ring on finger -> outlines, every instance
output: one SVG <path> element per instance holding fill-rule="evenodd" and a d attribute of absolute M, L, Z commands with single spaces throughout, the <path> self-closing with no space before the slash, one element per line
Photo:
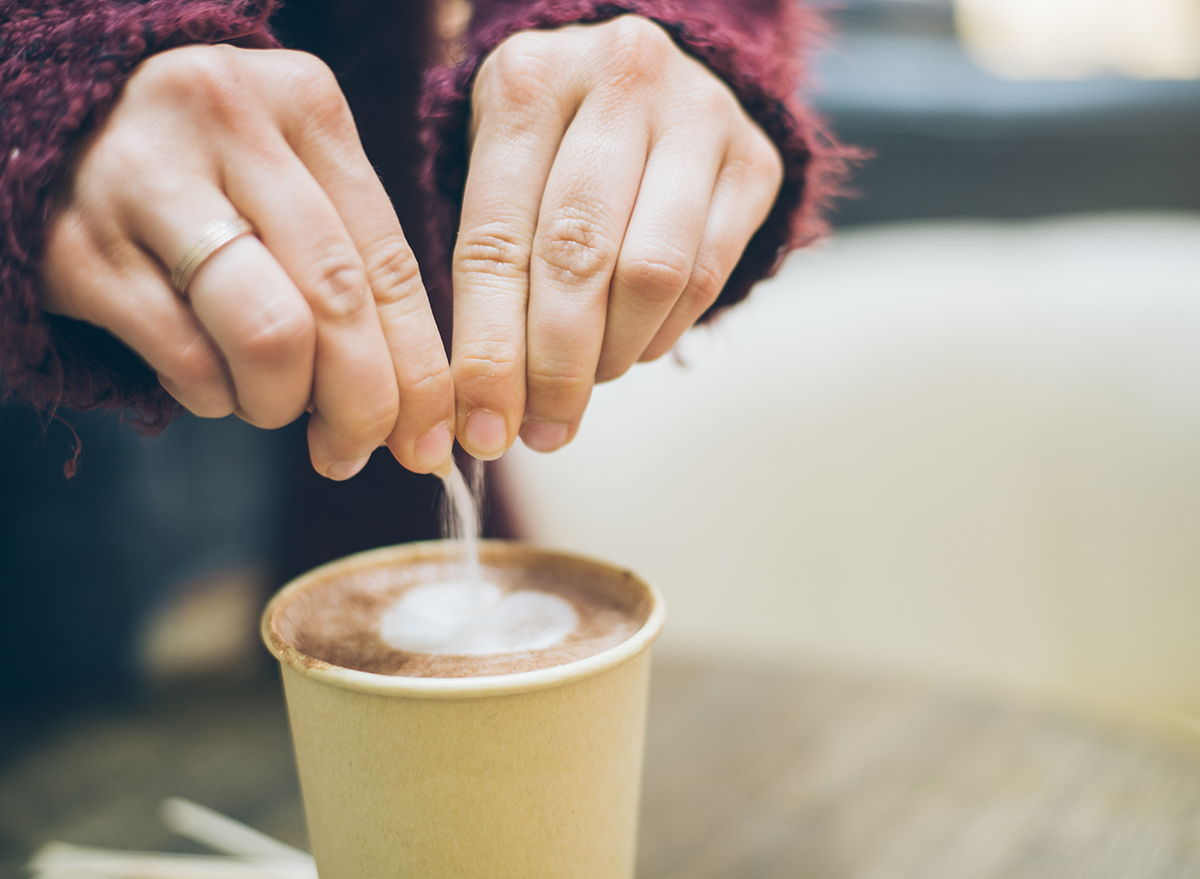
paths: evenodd
<path fill-rule="evenodd" d="M 181 295 L 185 295 L 192 278 L 207 260 L 232 241 L 246 234 L 257 234 L 253 226 L 246 218 L 240 216 L 235 219 L 217 223 L 187 252 L 172 271 L 170 280 L 171 284 Z"/>

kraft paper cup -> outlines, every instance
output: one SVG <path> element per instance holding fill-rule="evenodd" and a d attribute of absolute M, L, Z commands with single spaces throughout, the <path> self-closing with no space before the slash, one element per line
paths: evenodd
<path fill-rule="evenodd" d="M 603 576 L 605 585 L 631 591 L 651 604 L 647 622 L 625 642 L 593 656 L 548 669 L 486 677 L 422 678 L 380 675 L 333 666 L 303 655 L 283 639 L 273 624 L 289 597 L 331 578 L 363 569 L 456 561 L 458 548 L 439 541 L 392 547 L 351 556 L 309 572 L 280 590 L 263 614 L 262 633 L 269 650 L 280 660 L 312 849 L 321 879 L 551 879 L 628 879 L 633 876 L 651 644 L 661 629 L 665 611 L 658 591 L 628 572 L 601 562 L 517 544 L 483 541 L 482 562 Z"/>

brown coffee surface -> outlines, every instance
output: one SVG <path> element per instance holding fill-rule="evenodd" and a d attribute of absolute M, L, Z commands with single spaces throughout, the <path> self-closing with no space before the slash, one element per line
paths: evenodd
<path fill-rule="evenodd" d="M 651 611 L 651 600 L 634 575 L 564 556 L 538 556 L 536 565 L 522 563 L 535 556 L 508 558 L 502 552 L 490 560 L 485 552 L 483 577 L 506 592 L 529 590 L 546 592 L 570 601 L 579 617 L 579 625 L 560 642 L 542 649 L 485 655 L 432 654 L 401 651 L 380 638 L 380 617 L 410 589 L 422 584 L 461 579 L 463 567 L 438 560 L 419 560 L 403 564 L 351 566 L 314 581 L 283 598 L 271 614 L 270 623 L 274 636 L 302 654 L 305 662 L 316 667 L 333 666 L 385 675 L 452 678 L 501 675 L 554 667 L 594 655 L 626 641 L 646 623 Z"/>

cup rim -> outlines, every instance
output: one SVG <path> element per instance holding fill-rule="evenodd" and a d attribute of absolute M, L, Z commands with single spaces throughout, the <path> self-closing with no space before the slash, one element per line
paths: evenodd
<path fill-rule="evenodd" d="M 336 666 L 301 652 L 276 633 L 271 623 L 274 612 L 289 596 L 306 588 L 335 569 L 356 569 L 400 559 L 438 558 L 444 555 L 450 541 L 434 540 L 394 545 L 345 556 L 310 570 L 286 584 L 271 598 L 261 616 L 260 633 L 267 648 L 283 666 L 310 678 L 336 687 L 386 696 L 443 699 L 504 695 L 544 689 L 592 676 L 626 662 L 647 649 L 660 633 L 665 617 L 665 607 L 662 595 L 656 588 L 632 572 L 590 556 L 541 546 L 523 541 L 489 539 L 480 541 L 481 555 L 490 550 L 553 556 L 622 572 L 643 588 L 652 599 L 651 613 L 643 625 L 623 642 L 591 656 L 548 668 L 499 675 L 447 678 L 386 675 Z"/>

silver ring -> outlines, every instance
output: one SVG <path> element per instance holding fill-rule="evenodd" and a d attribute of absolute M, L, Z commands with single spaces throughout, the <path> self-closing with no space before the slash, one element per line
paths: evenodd
<path fill-rule="evenodd" d="M 203 264 L 225 245 L 246 234 L 256 234 L 254 227 L 246 218 L 240 216 L 234 220 L 221 222 L 214 226 L 184 256 L 172 271 L 170 281 L 172 286 L 182 295 L 186 294 L 187 288 L 195 274 Z"/>

